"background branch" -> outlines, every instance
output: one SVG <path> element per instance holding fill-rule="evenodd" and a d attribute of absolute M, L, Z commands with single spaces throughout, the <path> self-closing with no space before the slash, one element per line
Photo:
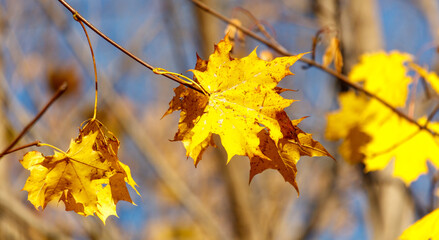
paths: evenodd
<path fill-rule="evenodd" d="M 32 121 L 27 124 L 19 134 L 1 154 L 0 152 L 0 160 L 4 155 L 8 154 L 9 150 L 15 146 L 18 142 L 26 133 L 40 118 L 56 100 L 65 92 L 67 88 L 67 84 L 65 82 L 56 92 L 48 102 L 43 108 L 35 117 Z"/>
<path fill-rule="evenodd" d="M 22 146 L 12 149 L 8 150 L 5 154 L 5 155 L 8 154 L 24 149 L 30 147 L 34 146 L 38 146 L 40 142 L 41 141 L 36 140 L 38 141 L 31 142 L 33 143 L 26 144 Z"/>

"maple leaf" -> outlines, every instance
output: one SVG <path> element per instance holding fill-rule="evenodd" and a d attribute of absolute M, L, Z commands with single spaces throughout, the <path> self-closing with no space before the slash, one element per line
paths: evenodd
<path fill-rule="evenodd" d="M 421 130 L 415 125 L 402 118 L 380 103 L 375 100 L 369 100 L 364 96 L 360 95 L 358 96 L 353 92 L 348 92 L 340 95 L 341 110 L 328 115 L 328 123 L 326 133 L 326 137 L 331 140 L 343 139 L 343 142 L 338 149 L 345 160 L 352 163 L 364 162 L 366 172 L 384 169 L 394 158 L 393 176 L 399 178 L 404 181 L 407 185 L 428 171 L 427 164 L 428 159 L 434 165 L 439 168 L 439 157 L 437 153 L 439 146 L 438 139 L 425 130 Z M 429 123 L 429 128 L 435 130 L 439 129 L 439 123 Z M 422 125 L 426 122 L 426 118 L 422 118 L 417 121 Z M 424 149 L 421 151 L 416 151 L 416 149 Z"/>
<path fill-rule="evenodd" d="M 86 216 L 95 214 L 105 223 L 108 216 L 113 215 L 117 216 L 116 205 L 120 199 L 134 204 L 128 192 L 126 182 L 139 194 L 136 189 L 136 184 L 132 178 L 129 167 L 119 161 L 117 155 L 120 143 L 110 132 L 108 137 L 102 129 L 102 124 L 95 120 L 91 120 L 81 129 L 78 137 L 70 142 L 70 146 L 67 152 L 55 151 L 54 156 L 45 156 L 39 152 L 33 151 L 26 154 L 21 162 L 24 168 L 30 170 L 30 175 L 23 189 L 28 191 L 28 199 L 37 209 L 46 207 L 51 200 L 63 201 L 67 211 L 74 211 L 79 214 Z"/>
<path fill-rule="evenodd" d="M 340 49 L 340 45 L 339 41 L 336 37 L 332 37 L 334 38 L 331 38 L 330 43 L 325 52 L 323 56 L 323 66 L 325 67 L 329 66 L 334 60 L 334 65 L 336 69 L 336 71 L 340 73 L 342 69 L 343 65 L 343 58 Z"/>
<path fill-rule="evenodd" d="M 340 153 L 346 161 L 353 163 L 364 162 L 366 172 L 380 170 L 388 166 L 390 162 L 394 159 L 393 176 L 401 179 L 407 186 L 421 175 L 428 172 L 427 161 L 431 162 L 434 166 L 439 167 L 439 137 L 432 135 L 427 129 L 421 129 L 416 125 L 401 117 L 378 101 L 350 91 L 339 95 L 339 99 L 341 107 L 338 111 L 328 114 L 328 122 L 326 130 L 326 137 L 331 140 L 344 139 L 339 148 Z M 364 81 L 364 87 L 375 94 L 388 101 L 395 106 L 404 106 L 408 95 L 408 85 L 412 80 L 407 74 L 411 68 L 416 71 L 434 86 L 437 76 L 432 74 L 410 61 L 411 55 L 395 52 L 389 53 L 380 52 L 362 56 L 360 63 L 354 66 L 350 74 L 354 81 Z M 439 123 L 429 122 L 428 128 L 436 132 L 439 128 Z M 426 124 L 427 119 L 423 117 L 416 120 L 421 126 Z"/>
<path fill-rule="evenodd" d="M 249 56 L 239 59 L 230 57 L 232 46 L 227 36 L 215 48 L 214 53 L 209 57 L 209 61 L 203 60 L 197 56 L 197 62 L 195 70 L 191 70 L 194 74 L 194 80 L 206 93 L 201 93 L 181 85 L 174 90 L 175 96 L 170 103 L 170 107 L 164 116 L 178 110 L 181 110 L 179 125 L 174 140 L 182 141 L 187 151 L 187 155 L 194 159 L 194 165 L 198 164 L 202 157 L 203 152 L 210 146 L 214 146 L 212 135 L 216 134 L 220 136 L 222 144 L 227 152 L 227 163 L 234 155 L 244 155 L 249 157 L 251 163 L 250 180 L 257 174 L 269 168 L 277 169 L 285 179 L 298 190 L 295 178 L 297 172 L 296 164 L 301 156 L 331 156 L 321 144 L 313 140 L 310 134 L 306 134 L 297 127 L 297 123 L 289 119 L 284 109 L 290 105 L 294 100 L 285 99 L 279 95 L 284 89 L 276 86 L 286 75 L 292 75 L 288 68 L 304 54 L 294 56 L 277 58 L 271 61 L 265 61 L 258 58 L 255 49 Z"/>
<path fill-rule="evenodd" d="M 439 229 L 437 225 L 439 221 L 439 209 L 437 209 L 422 218 L 405 230 L 399 237 L 399 239 L 403 240 L 422 239 L 430 239 L 432 240 L 439 239 Z"/>
<path fill-rule="evenodd" d="M 349 75 L 349 79 L 354 82 L 364 82 L 364 88 L 369 91 L 372 92 L 395 107 L 404 106 L 408 93 L 408 85 L 411 81 L 411 78 L 406 74 L 409 70 L 405 64 L 412 59 L 411 55 L 394 51 L 390 53 L 380 52 L 365 54 L 361 56 L 360 63 L 353 67 Z"/>

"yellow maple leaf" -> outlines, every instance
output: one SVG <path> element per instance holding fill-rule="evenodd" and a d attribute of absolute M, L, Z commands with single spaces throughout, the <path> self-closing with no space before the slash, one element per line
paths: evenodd
<path fill-rule="evenodd" d="M 439 239 L 439 226 L 438 228 L 439 220 L 439 209 L 437 209 L 422 218 L 405 230 L 399 237 L 400 240 L 409 240 L 426 239 L 435 240 Z"/>
<path fill-rule="evenodd" d="M 85 216 L 96 214 L 104 223 L 109 215 L 116 215 L 116 203 L 121 200 L 133 203 L 126 187 L 126 182 L 136 190 L 136 184 L 132 178 L 129 167 L 118 161 L 117 153 L 119 146 L 119 141 L 113 136 L 108 137 L 102 129 L 102 124 L 95 119 L 90 121 L 81 129 L 78 137 L 70 142 L 70 146 L 67 152 L 55 151 L 54 156 L 44 156 L 40 152 L 34 151 L 27 153 L 21 161 L 24 168 L 30 170 L 30 175 L 23 189 L 28 191 L 28 200 L 38 209 L 44 209 L 51 200 L 64 201 L 66 211 L 73 211 Z"/>
<path fill-rule="evenodd" d="M 364 162 L 366 172 L 384 169 L 394 159 L 393 176 L 401 179 L 407 186 L 421 175 L 428 171 L 427 161 L 431 162 L 434 166 L 439 167 L 439 138 L 433 135 L 427 130 L 422 130 L 416 125 L 401 117 L 378 101 L 350 91 L 345 93 L 341 93 L 339 97 L 341 107 L 338 111 L 328 114 L 328 122 L 326 130 L 326 137 L 331 140 L 344 139 L 339 148 L 340 153 L 346 161 L 353 163 Z M 413 69 L 423 76 L 434 80 L 434 76 L 410 61 L 412 56 L 404 53 L 394 52 L 389 54 L 382 52 L 367 54 L 361 57 L 361 62 L 354 67 L 349 75 L 353 81 L 364 81 L 364 87 L 369 91 L 387 101 L 394 106 L 404 106 L 407 98 L 408 88 L 411 78 L 407 74 L 408 70 Z M 427 127 L 434 131 L 439 130 L 439 123 L 430 122 Z M 421 126 L 428 121 L 424 117 L 416 120 Z"/>
<path fill-rule="evenodd" d="M 364 88 L 378 96 L 395 107 L 404 106 L 405 104 L 408 93 L 408 85 L 411 81 L 411 77 L 407 76 L 408 68 L 405 64 L 412 59 L 411 55 L 394 51 L 390 53 L 380 52 L 361 55 L 360 63 L 354 66 L 349 75 L 349 79 L 355 82 L 364 82 Z"/>
<path fill-rule="evenodd" d="M 286 75 L 292 75 L 288 68 L 304 54 L 294 56 L 277 58 L 271 61 L 264 61 L 258 58 L 255 49 L 249 56 L 239 59 L 230 57 L 230 53 L 232 46 L 227 36 L 216 47 L 208 62 L 198 58 L 195 70 L 191 70 L 194 74 L 194 81 L 202 87 L 206 93 L 204 94 L 183 86 L 177 87 L 169 108 L 165 115 L 177 110 L 181 111 L 178 131 L 173 140 L 182 141 L 187 151 L 187 155 L 194 159 L 195 166 L 201 160 L 202 154 L 208 146 L 214 146 L 212 134 L 219 135 L 228 157 L 227 163 L 234 155 L 244 155 L 249 157 L 251 163 L 250 180 L 257 174 L 268 168 L 276 169 L 283 175 L 284 179 L 298 189 L 295 179 L 297 170 L 295 165 L 302 155 L 315 156 L 331 156 L 328 152 L 308 134 L 301 131 L 297 126 L 297 122 L 292 122 L 284 111 L 294 100 L 285 99 L 278 94 L 285 90 L 276 86 Z"/>
<path fill-rule="evenodd" d="M 323 61 L 323 66 L 325 67 L 329 66 L 334 60 L 334 65 L 336 69 L 337 72 L 341 72 L 343 65 L 343 58 L 340 49 L 340 44 L 338 38 L 335 37 L 331 38 L 330 43 L 325 52 L 322 59 Z"/>
<path fill-rule="evenodd" d="M 402 118 L 380 103 L 375 100 L 368 100 L 363 96 L 358 96 L 353 92 L 348 92 L 340 95 L 341 109 L 334 113 L 329 114 L 326 135 L 329 139 L 334 140 L 342 139 L 344 140 L 339 149 L 340 152 L 346 161 L 353 163 L 364 162 L 365 166 L 365 171 L 374 171 L 383 169 L 389 164 L 391 160 L 394 160 L 393 176 L 401 179 L 408 185 L 420 176 L 428 171 L 427 164 L 428 159 L 434 165 L 439 168 L 439 139 L 432 136 L 427 130 L 421 130 L 415 125 Z M 429 123 L 429 128 L 434 130 L 439 128 L 439 123 Z M 422 125 L 426 122 L 426 118 L 422 118 L 417 121 Z M 415 151 L 415 149 L 422 149 L 422 151 Z"/>

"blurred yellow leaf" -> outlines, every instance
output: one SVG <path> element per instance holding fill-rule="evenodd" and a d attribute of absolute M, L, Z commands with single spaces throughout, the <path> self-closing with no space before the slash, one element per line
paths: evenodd
<path fill-rule="evenodd" d="M 431 240 L 435 240 L 439 239 L 439 209 L 437 209 L 422 218 L 408 228 L 403 232 L 399 238 L 401 240 L 416 240 L 420 239 Z"/>
<path fill-rule="evenodd" d="M 439 77 L 436 73 L 432 72 L 429 72 L 429 71 L 414 63 L 410 63 L 410 67 L 414 70 L 422 77 L 428 82 L 429 82 L 434 90 L 439 94 Z"/>
<path fill-rule="evenodd" d="M 340 95 L 341 110 L 328 115 L 328 123 L 326 131 L 326 137 L 331 140 L 343 139 L 344 140 L 339 149 L 345 160 L 352 163 L 364 162 L 366 171 L 372 171 L 384 169 L 393 158 L 394 164 L 393 175 L 408 184 L 417 179 L 418 176 L 427 172 L 427 160 L 429 160 L 437 167 L 439 167 L 439 139 L 433 136 L 425 130 L 421 130 L 415 125 L 400 117 L 380 103 L 375 100 L 368 101 L 364 96 L 357 96 L 352 92 L 348 92 Z M 429 123 L 429 128 L 439 130 L 439 123 Z M 426 121 L 425 117 L 418 120 L 420 124 L 424 124 Z"/>
<path fill-rule="evenodd" d="M 344 139 L 339 148 L 340 153 L 347 162 L 353 163 L 364 162 L 366 171 L 372 171 L 384 169 L 394 159 L 393 176 L 402 179 L 407 186 L 421 175 L 427 172 L 427 163 L 429 159 L 434 166 L 439 167 L 439 138 L 434 136 L 425 130 L 420 130 L 418 126 L 401 117 L 378 101 L 352 91 L 339 94 L 340 107 L 338 111 L 328 114 L 328 122 L 326 130 L 326 137 L 330 140 Z M 390 96 L 395 96 L 391 103 L 395 105 L 404 105 L 407 97 L 407 89 L 410 82 L 410 77 L 406 76 L 408 70 L 403 64 L 411 59 L 409 55 L 394 52 L 390 54 L 380 53 L 362 56 L 362 62 L 354 67 L 350 75 L 357 81 L 364 80 L 366 88 L 374 94 L 381 94 L 382 99 Z M 430 122 L 428 127 L 434 131 L 439 130 L 439 123 Z M 417 120 L 420 125 L 426 124 L 426 117 Z M 389 76 L 393 74 L 399 77 L 393 78 Z M 375 64 L 377 69 L 372 69 Z"/>
<path fill-rule="evenodd" d="M 393 106 L 396 107 L 404 106 L 405 104 L 408 93 L 408 85 L 411 81 L 411 77 L 407 76 L 408 68 L 405 64 L 412 59 L 411 55 L 394 51 L 390 53 L 379 52 L 361 55 L 360 63 L 353 67 L 349 75 L 349 79 L 354 82 L 364 82 L 364 88 L 369 91 L 375 94 Z"/>
<path fill-rule="evenodd" d="M 126 182 L 136 190 L 136 184 L 132 178 L 129 167 L 118 161 L 117 153 L 119 146 L 119 141 L 113 136 L 106 136 L 100 123 L 96 120 L 91 120 L 81 129 L 78 137 L 71 142 L 67 153 L 56 151 L 53 156 L 44 156 L 40 152 L 34 151 L 27 153 L 21 161 L 23 167 L 30 171 L 30 175 L 23 189 L 28 191 L 28 200 L 38 209 L 44 209 L 51 200 L 64 201 L 67 211 L 73 211 L 85 216 L 96 214 L 104 223 L 108 216 L 116 215 L 116 203 L 121 200 L 133 203 L 126 187 Z"/>
<path fill-rule="evenodd" d="M 342 69 L 343 65 L 343 58 L 341 53 L 340 48 L 339 40 L 335 37 L 331 38 L 330 43 L 325 52 L 323 56 L 323 66 L 327 67 L 328 66 L 334 61 L 334 65 L 336 69 L 336 71 L 340 73 Z"/>
<path fill-rule="evenodd" d="M 296 172 L 296 164 L 301 155 L 316 156 L 330 156 L 328 152 L 317 142 L 313 140 L 310 134 L 306 134 L 297 127 L 298 121 L 292 122 L 284 111 L 294 100 L 285 99 L 278 94 L 284 90 L 276 86 L 286 75 L 292 75 L 288 68 L 304 54 L 294 56 L 277 58 L 271 61 L 264 61 L 258 58 L 255 50 L 248 56 L 241 59 L 231 58 L 230 53 L 232 46 L 227 36 L 215 48 L 215 52 L 209 57 L 209 61 L 198 59 L 194 74 L 194 80 L 205 90 L 206 95 L 180 85 L 175 90 L 175 96 L 170 103 L 170 107 L 165 115 L 177 110 L 181 111 L 178 131 L 173 140 L 182 141 L 187 151 L 187 155 L 194 159 L 195 166 L 201 160 L 202 154 L 208 146 L 213 145 L 212 134 L 218 134 L 230 160 L 234 155 L 245 155 L 249 157 L 251 163 L 250 180 L 257 174 L 269 168 L 278 170 L 284 178 L 298 190 L 295 180 Z"/>

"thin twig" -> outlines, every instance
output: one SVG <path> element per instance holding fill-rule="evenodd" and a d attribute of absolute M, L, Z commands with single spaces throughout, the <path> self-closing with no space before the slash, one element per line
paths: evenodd
<path fill-rule="evenodd" d="M 419 82 L 420 77 L 420 73 L 416 73 L 412 80 L 413 88 L 412 86 L 411 91 L 408 104 L 408 111 L 407 115 L 412 118 L 413 118 L 414 114 L 415 114 L 416 100 L 417 87 Z M 425 127 L 425 124 L 424 125 Z"/>
<path fill-rule="evenodd" d="M 387 102 L 381 98 L 369 91 L 365 89 L 358 84 L 351 82 L 348 77 L 332 69 L 323 66 L 315 61 L 306 58 L 302 58 L 298 60 L 320 69 L 337 78 L 345 84 L 354 89 L 363 93 L 369 97 L 376 99 L 379 102 L 395 113 L 409 122 L 417 126 L 421 130 L 427 131 L 434 136 L 438 136 L 439 134 L 418 123 L 417 121 L 411 118 L 399 110 L 395 108 Z M 240 26 L 227 17 L 223 15 L 212 9 L 205 4 L 198 0 L 190 0 L 198 7 L 206 12 L 211 14 L 221 20 L 235 27 L 249 36 L 271 48 L 275 51 L 282 55 L 288 56 L 295 55 L 283 49 L 286 49 L 279 44 L 274 43 L 258 35 L 252 31 L 247 28 Z"/>
<path fill-rule="evenodd" d="M 288 52 L 284 47 L 279 44 L 274 43 L 276 42 L 271 42 L 261 37 L 249 29 L 244 27 L 240 26 L 232 21 L 231 19 L 217 12 L 209 7 L 205 4 L 197 0 L 189 0 L 191 1 L 198 7 L 203 10 L 209 13 L 223 21 L 229 24 L 234 26 L 249 36 L 263 43 L 274 50 L 283 55 L 293 55 Z"/>
<path fill-rule="evenodd" d="M 432 176 L 432 180 L 429 191 L 430 193 L 430 203 L 427 211 L 430 212 L 432 212 L 435 208 L 435 196 L 436 198 L 435 190 L 439 180 L 439 172 L 438 172 Z"/>
<path fill-rule="evenodd" d="M 327 27 L 323 28 L 318 30 L 312 40 L 311 55 L 311 60 L 314 61 L 315 61 L 316 52 L 316 48 L 319 41 L 320 36 L 323 32 L 327 31 Z M 307 65 L 302 67 L 304 68 L 302 69 L 307 69 L 313 66 L 311 65 Z"/>
<path fill-rule="evenodd" d="M 5 153 L 5 155 L 21 150 L 26 148 L 34 146 L 37 146 L 41 143 L 39 142 L 41 141 L 37 140 L 33 142 L 19 147 L 9 150 Z"/>
<path fill-rule="evenodd" d="M 58 0 L 60 3 L 72 13 L 76 21 L 78 21 L 82 22 L 86 25 L 97 34 L 105 40 L 134 60 L 147 68 L 151 70 L 155 69 L 156 68 L 142 60 L 121 46 L 108 37 L 94 26 L 78 13 L 78 11 L 71 6 L 64 0 Z M 176 82 L 186 86 L 192 89 L 201 93 L 202 93 L 202 90 L 191 84 L 177 77 L 170 74 L 165 74 L 162 76 L 164 76 Z"/>
<path fill-rule="evenodd" d="M 425 124 L 424 125 L 424 126 L 426 129 L 429 123 L 433 118 L 439 110 L 439 104 L 437 104 L 434 109 L 429 115 Z"/>
<path fill-rule="evenodd" d="M 67 87 L 67 83 L 65 81 L 58 89 L 57 91 L 43 108 L 35 117 L 30 123 L 26 125 L 20 133 L 13 141 L 0 155 L 0 159 L 9 152 L 9 150 L 13 148 L 24 135 L 24 134 L 28 132 L 29 130 L 39 119 L 55 101 L 66 91 Z"/>
<path fill-rule="evenodd" d="M 256 25 L 259 31 L 268 39 L 273 43 L 280 47 L 282 47 L 276 40 L 272 35 L 267 32 L 264 26 L 261 22 L 261 21 L 256 18 L 251 12 L 241 7 L 238 7 L 235 9 L 239 10 L 248 16 L 248 17 L 252 19 L 252 20 Z M 282 49 L 283 51 L 287 51 L 286 49 Z"/>

